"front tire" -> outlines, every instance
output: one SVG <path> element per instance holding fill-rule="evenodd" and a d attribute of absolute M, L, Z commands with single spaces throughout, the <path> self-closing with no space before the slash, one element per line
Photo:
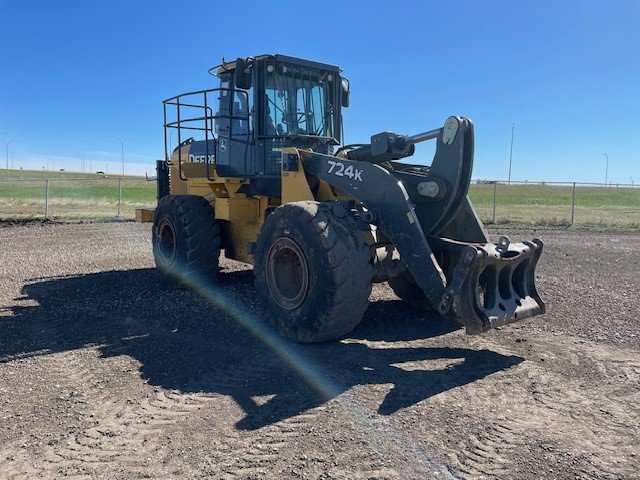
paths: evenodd
<path fill-rule="evenodd" d="M 153 253 L 157 269 L 163 274 L 164 279 L 169 286 L 192 285 L 213 280 L 218 270 L 221 242 L 219 226 L 215 220 L 213 208 L 205 198 L 192 195 L 170 195 L 161 198 L 155 211 L 152 238 Z"/>
<path fill-rule="evenodd" d="M 272 326 L 282 335 L 297 342 L 312 343 L 335 339 L 349 332 L 360 322 L 367 307 L 372 285 L 371 281 L 373 271 L 370 248 L 365 242 L 363 232 L 354 227 L 345 208 L 334 202 L 320 203 L 312 201 L 289 203 L 279 207 L 266 218 L 257 241 L 254 259 L 255 286 L 266 308 L 268 318 Z"/>

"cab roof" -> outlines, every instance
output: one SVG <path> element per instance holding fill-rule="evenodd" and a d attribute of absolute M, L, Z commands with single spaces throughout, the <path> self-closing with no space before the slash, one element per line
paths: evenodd
<path fill-rule="evenodd" d="M 279 54 L 264 54 L 256 56 L 249 57 L 249 60 L 262 60 L 271 59 L 276 62 L 282 62 L 305 66 L 323 70 L 334 71 L 338 73 L 342 71 L 338 66 L 330 64 L 295 57 Z M 219 66 L 216 72 L 216 75 L 234 70 L 236 61 L 232 61 L 230 62 L 223 62 L 223 64 Z"/>

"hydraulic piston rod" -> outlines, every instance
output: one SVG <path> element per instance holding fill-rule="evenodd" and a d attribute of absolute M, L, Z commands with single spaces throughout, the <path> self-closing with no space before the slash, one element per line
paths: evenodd
<path fill-rule="evenodd" d="M 408 144 L 414 144 L 433 139 L 438 137 L 438 135 L 442 132 L 442 128 L 438 128 L 411 136 L 405 137 L 404 141 Z"/>

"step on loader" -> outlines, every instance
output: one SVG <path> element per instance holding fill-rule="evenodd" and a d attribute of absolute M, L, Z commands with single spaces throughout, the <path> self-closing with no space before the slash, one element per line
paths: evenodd
<path fill-rule="evenodd" d="M 157 163 L 158 204 L 153 217 L 153 250 L 157 267 L 171 284 L 195 285 L 223 280 L 217 275 L 219 255 L 254 265 L 255 286 L 271 325 L 283 335 L 298 342 L 320 342 L 344 336 L 360 322 L 366 310 L 373 282 L 388 282 L 396 294 L 414 308 L 454 319 L 471 335 L 543 313 L 546 307 L 535 289 L 535 268 L 544 246 L 540 240 L 512 242 L 505 235 L 492 244 L 467 195 L 473 168 L 474 132 L 472 121 L 460 116 L 449 116 L 441 127 L 412 136 L 383 132 L 373 135 L 367 144 L 343 145 L 342 108 L 349 107 L 350 85 L 337 66 L 281 55 L 262 55 L 224 63 L 209 70 L 220 82 L 216 88 L 177 95 L 164 101 L 165 159 Z M 429 166 L 406 163 L 419 142 L 436 141 L 435 157 Z"/>

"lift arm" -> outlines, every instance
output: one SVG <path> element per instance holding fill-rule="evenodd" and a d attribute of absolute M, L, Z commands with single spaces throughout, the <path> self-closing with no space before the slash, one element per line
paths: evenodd
<path fill-rule="evenodd" d="M 401 136 L 386 132 L 373 136 L 371 143 L 344 158 L 304 151 L 300 154 L 305 171 L 361 201 L 367 209 L 368 221 L 382 230 L 399 252 L 401 258 L 418 285 L 433 305 L 441 314 L 453 317 L 466 327 L 469 333 L 479 333 L 490 328 L 544 312 L 544 305 L 535 290 L 533 273 L 542 248 L 541 241 L 512 244 L 506 239 L 497 245 L 488 243 L 481 223 L 474 214 L 467 196 L 473 163 L 473 126 L 470 120 L 460 117 L 449 117 L 442 128 L 411 137 Z M 437 150 L 431 167 L 413 167 L 397 170 L 389 162 L 412 154 L 414 143 L 437 138 Z M 468 238 L 440 238 L 446 233 L 466 232 Z M 472 225 L 464 227 L 463 221 Z"/>

